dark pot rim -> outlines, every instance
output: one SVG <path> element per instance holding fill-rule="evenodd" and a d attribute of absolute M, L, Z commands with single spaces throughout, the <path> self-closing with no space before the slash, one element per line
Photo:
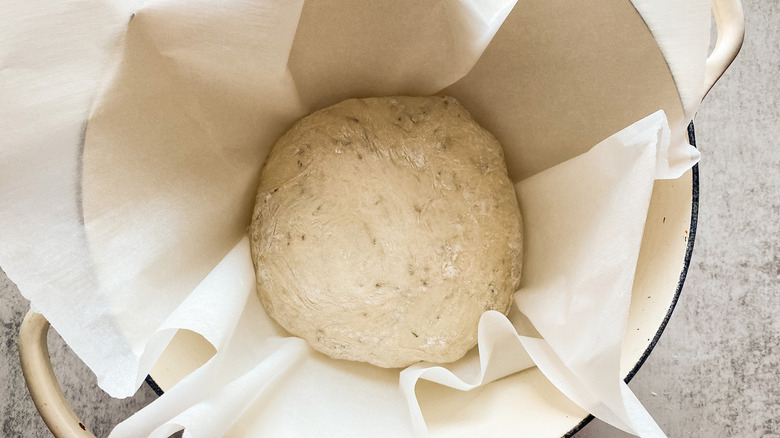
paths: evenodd
<path fill-rule="evenodd" d="M 683 266 L 674 296 L 665 316 L 661 324 L 655 334 L 651 342 L 641 356 L 638 361 L 625 378 L 624 382 L 629 383 L 643 365 L 658 342 L 670 319 L 681 294 L 684 283 L 686 279 L 693 251 L 698 221 L 699 199 L 699 174 L 698 163 L 692 169 L 692 207 L 689 233 Z M 570 438 L 578 432 L 594 419 L 594 415 L 589 415 L 566 434 L 563 438 Z M 689 141 L 692 146 L 696 147 L 693 121 L 687 127 Z"/>

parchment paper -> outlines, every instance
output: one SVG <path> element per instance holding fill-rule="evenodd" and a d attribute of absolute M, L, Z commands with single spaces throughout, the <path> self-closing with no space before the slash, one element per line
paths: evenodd
<path fill-rule="evenodd" d="M 479 349 L 448 369 L 417 365 L 401 373 L 401 391 L 398 372 L 325 359 L 266 319 L 257 302 L 245 234 L 260 166 L 271 143 L 299 116 L 351 96 L 437 93 L 467 74 L 513 7 L 514 1 L 401 1 L 384 7 L 357 1 L 238 1 L 222 3 L 167 0 L 133 4 L 76 2 L 44 8 L 17 1 L 6 6 L 1 72 L 5 82 L 1 108 L 4 137 L 0 154 L 0 265 L 97 375 L 100 386 L 115 397 L 133 394 L 178 328 L 198 332 L 215 347 L 212 360 L 115 430 L 113 436 L 165 435 L 185 426 L 187 436 L 217 436 L 262 425 L 269 435 L 363 436 L 381 429 L 388 437 L 426 432 L 412 389 L 418 377 L 466 390 L 535 364 L 577 404 L 621 429 L 648 437 L 662 434 L 621 381 L 617 369 L 625 318 L 598 319 L 606 302 L 624 317 L 653 179 L 677 176 L 699 158 L 685 143 L 671 142 L 664 116 L 655 113 L 589 152 L 517 185 L 524 216 L 533 223 L 553 223 L 571 216 L 571 177 L 593 168 L 611 177 L 582 186 L 582 195 L 599 201 L 585 207 L 624 205 L 612 218 L 610 209 L 591 210 L 593 228 L 571 228 L 572 236 L 590 236 L 568 249 L 575 260 L 585 249 L 623 255 L 617 267 L 600 257 L 596 266 L 573 262 L 553 271 L 549 253 L 534 244 L 546 234 L 525 224 L 528 250 L 518 305 L 545 340 L 539 340 L 517 310 L 509 320 L 490 311 L 481 319 Z M 556 211 L 541 202 L 568 194 L 570 203 L 560 203 L 563 218 L 535 217 L 535 211 Z M 625 239 L 603 241 L 602 226 L 625 222 Z M 260 406 L 263 415 L 241 418 L 243 410 Z M 537 277 L 535 263 L 545 267 Z"/>

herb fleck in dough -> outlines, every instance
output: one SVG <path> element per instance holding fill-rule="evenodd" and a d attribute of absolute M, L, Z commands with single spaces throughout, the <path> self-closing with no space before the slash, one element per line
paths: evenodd
<path fill-rule="evenodd" d="M 509 311 L 512 294 L 519 288 L 522 256 L 522 224 L 513 186 L 507 175 L 502 149 L 493 136 L 476 124 L 456 100 L 449 97 L 387 97 L 345 101 L 302 118 L 274 146 L 262 172 L 251 228 L 251 246 L 260 300 L 270 316 L 291 333 L 307 340 L 312 347 L 334 358 L 368 362 L 383 367 L 403 367 L 419 361 L 446 362 L 457 360 L 476 344 L 478 319 L 485 310 Z"/>

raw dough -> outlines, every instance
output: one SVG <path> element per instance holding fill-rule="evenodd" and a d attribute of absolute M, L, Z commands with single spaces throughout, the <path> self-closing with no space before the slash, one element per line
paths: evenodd
<path fill-rule="evenodd" d="M 267 312 L 288 331 L 307 340 L 312 347 L 334 358 L 364 361 L 383 367 L 402 367 L 418 361 L 448 362 L 458 359 L 476 344 L 478 319 L 485 310 L 508 311 L 513 292 L 519 288 L 522 252 L 522 224 L 514 189 L 506 170 L 502 149 L 493 136 L 479 126 L 455 99 L 447 97 L 389 97 L 344 101 L 299 120 L 274 146 L 262 172 L 251 228 L 251 247 L 257 275 L 258 294 Z"/>

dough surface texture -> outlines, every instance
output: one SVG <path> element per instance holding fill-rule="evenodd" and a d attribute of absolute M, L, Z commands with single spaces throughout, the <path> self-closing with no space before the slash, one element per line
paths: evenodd
<path fill-rule="evenodd" d="M 522 223 L 513 185 L 507 174 L 503 152 L 495 138 L 477 124 L 455 99 L 448 97 L 386 97 L 344 101 L 303 118 L 276 142 L 262 171 L 250 233 L 259 297 L 268 314 L 289 332 L 308 341 L 313 348 L 334 358 L 368 362 L 383 367 L 403 367 L 419 361 L 450 362 L 458 359 L 476 344 L 478 320 L 485 310 L 508 313 L 513 293 L 519 288 L 522 258 Z"/>

